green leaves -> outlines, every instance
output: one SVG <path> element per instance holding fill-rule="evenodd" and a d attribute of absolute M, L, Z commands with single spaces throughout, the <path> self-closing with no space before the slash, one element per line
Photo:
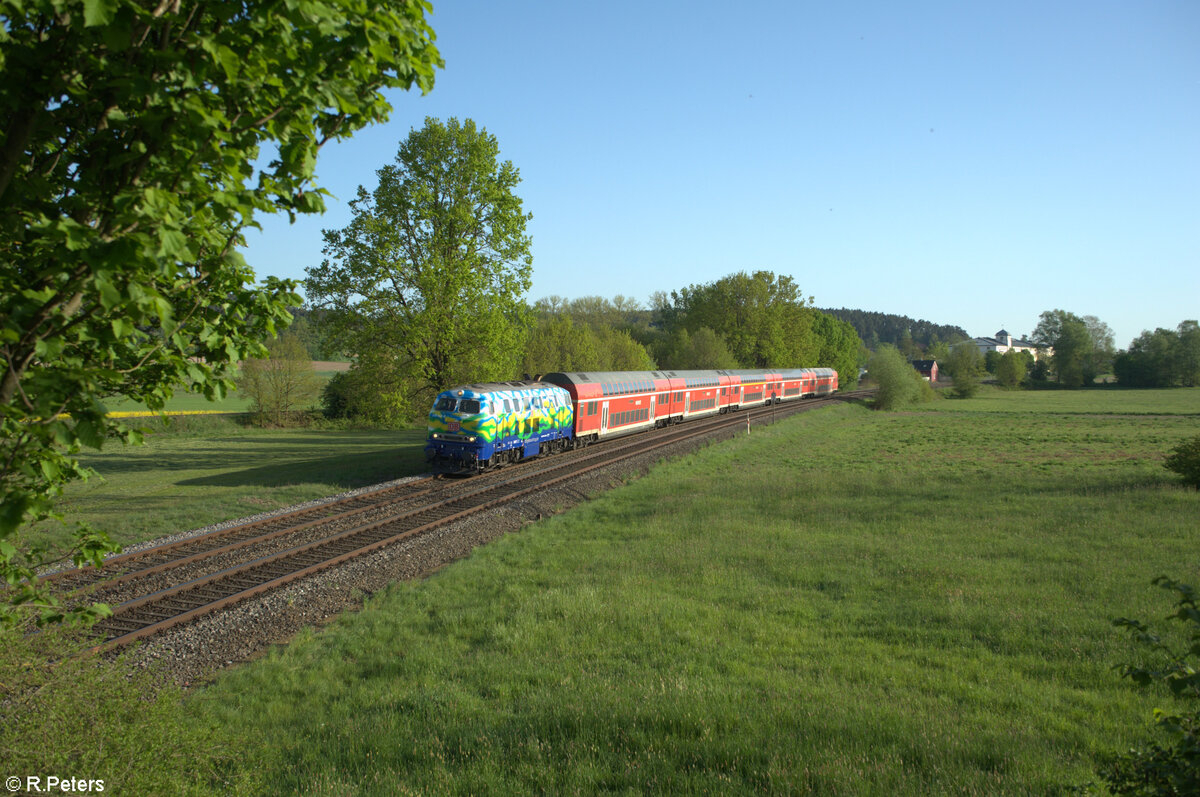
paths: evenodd
<path fill-rule="evenodd" d="M 86 27 L 93 27 L 110 23 L 115 16 L 118 5 L 117 0 L 84 0 L 84 21 Z"/>
<path fill-rule="evenodd" d="M 0 222 L 0 337 L 0 461 L 0 541 L 9 546 L 18 526 L 51 517 L 55 492 L 83 474 L 72 456 L 83 446 L 100 447 L 109 436 L 138 439 L 106 417 L 97 397 L 126 394 L 158 407 L 181 382 L 216 397 L 228 389 L 228 370 L 240 359 L 261 349 L 260 339 L 287 324 L 287 309 L 299 303 L 293 282 L 269 278 L 261 284 L 235 248 L 258 212 L 321 212 L 324 191 L 314 183 L 316 155 L 324 138 L 343 138 L 387 115 L 386 88 L 428 88 L 440 59 L 423 3 L 371 5 L 352 1 L 169 5 L 124 3 L 120 0 L 28 0 L 6 3 L 0 35 L 5 74 L 22 75 L 0 94 L 14 171 L 0 186 L 5 207 Z M 32 576 L 36 555 L 2 575 L 23 585 L 22 605 L 52 607 Z M 264 145 L 282 144 L 284 156 L 260 177 L 253 164 Z M 81 531 L 74 551 L 92 560 L 112 546 Z"/>
<path fill-rule="evenodd" d="M 1176 795 L 1200 793 L 1200 647 L 1200 615 L 1195 588 L 1161 575 L 1153 583 L 1176 594 L 1175 611 L 1167 618 L 1181 623 L 1184 630 L 1182 641 L 1172 645 L 1140 621 L 1124 618 L 1115 619 L 1113 625 L 1127 630 L 1135 643 L 1149 650 L 1154 659 L 1152 664 L 1123 664 L 1114 668 L 1140 686 L 1165 685 L 1176 702 L 1175 707 L 1167 710 L 1156 708 L 1153 713 L 1156 725 L 1167 743 L 1151 743 L 1141 749 L 1110 757 L 1100 772 L 1112 793 L 1122 795 Z"/>

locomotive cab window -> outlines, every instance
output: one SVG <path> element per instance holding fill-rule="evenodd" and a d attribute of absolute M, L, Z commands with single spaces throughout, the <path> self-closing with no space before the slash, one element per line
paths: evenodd
<path fill-rule="evenodd" d="M 453 411 L 457 405 L 457 400 L 451 397 L 443 397 L 438 399 L 435 405 L 435 409 L 439 411 Z"/>
<path fill-rule="evenodd" d="M 467 399 L 463 399 L 460 404 L 460 412 L 467 414 L 477 414 L 481 412 L 481 406 L 479 400 Z"/>

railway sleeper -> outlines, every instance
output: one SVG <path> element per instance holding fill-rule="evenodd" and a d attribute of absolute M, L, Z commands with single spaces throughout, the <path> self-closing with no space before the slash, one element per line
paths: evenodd
<path fill-rule="evenodd" d="M 171 610 L 184 611 L 206 605 L 212 601 L 199 596 L 192 596 L 190 592 L 183 596 L 176 596 L 162 601 L 157 604 Z"/>
<path fill-rule="evenodd" d="M 187 593 L 202 599 L 207 603 L 215 602 L 222 599 L 227 596 L 223 593 L 210 590 L 203 590 L 198 588 Z"/>
<path fill-rule="evenodd" d="M 149 625 L 161 620 L 167 620 L 178 616 L 181 612 L 175 612 L 171 613 L 155 611 L 144 607 L 140 607 L 134 611 L 132 619 L 136 621 L 141 621 L 143 625 Z M 153 618 L 148 620 L 141 620 L 141 618 Z"/>
<path fill-rule="evenodd" d="M 137 630 L 146 626 L 148 623 L 138 621 L 122 617 L 109 617 L 95 624 L 94 628 L 101 629 L 112 629 L 120 633 L 124 633 Z"/>
<path fill-rule="evenodd" d="M 231 578 L 233 577 L 222 580 L 221 584 L 236 588 L 236 591 L 240 591 L 258 586 L 263 582 L 258 579 L 245 577 L 241 578 Z"/>

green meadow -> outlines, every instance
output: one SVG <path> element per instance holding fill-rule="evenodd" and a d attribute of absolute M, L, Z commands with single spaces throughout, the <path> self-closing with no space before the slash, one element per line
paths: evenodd
<path fill-rule="evenodd" d="M 236 413 L 249 412 L 252 400 L 235 389 L 231 391 L 222 399 L 210 401 L 201 393 L 196 393 L 180 388 L 166 403 L 164 410 L 168 412 L 203 412 Z M 106 403 L 107 410 L 114 413 L 147 412 L 149 408 L 143 403 L 124 398 L 115 398 Z M 332 377 L 336 370 L 315 370 L 316 374 L 323 384 Z M 319 406 L 319 398 L 314 404 Z"/>
<path fill-rule="evenodd" d="M 1121 615 L 1156 620 L 1168 613 L 1170 599 L 1148 582 L 1159 573 L 1200 584 L 1200 493 L 1181 487 L 1161 463 L 1171 446 L 1200 432 L 1200 390 L 985 393 L 975 400 L 943 400 L 902 413 L 878 413 L 856 404 L 811 412 L 656 467 L 650 474 L 496 542 L 421 582 L 400 584 L 370 598 L 363 610 L 220 677 L 185 701 L 188 717 L 223 734 L 237 754 L 218 762 L 214 782 L 253 782 L 262 793 L 365 794 L 597 793 L 1063 794 L 1092 780 L 1099 757 L 1150 740 L 1151 710 L 1171 699 L 1122 681 L 1111 668 L 1139 654 L 1110 621 Z"/>
<path fill-rule="evenodd" d="M 78 458 L 98 474 L 88 481 L 70 484 L 57 505 L 67 523 L 86 522 L 107 532 L 116 543 L 126 545 L 339 493 L 424 471 L 424 429 L 372 430 L 261 429 L 210 416 L 180 416 L 171 418 L 164 431 L 147 434 L 143 446 L 124 446 L 114 439 L 99 451 L 85 450 Z M 25 532 L 32 543 L 65 543 L 71 526 L 46 523 Z M 161 429 L 162 421 L 147 421 Z"/>

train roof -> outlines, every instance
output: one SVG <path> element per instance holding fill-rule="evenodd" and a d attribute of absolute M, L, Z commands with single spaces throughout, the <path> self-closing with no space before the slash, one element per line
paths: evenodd
<path fill-rule="evenodd" d="M 827 368 L 814 368 L 812 369 L 735 369 L 713 370 L 675 370 L 596 372 L 558 372 L 547 374 L 542 379 L 559 384 L 623 384 L 631 381 L 651 379 L 714 379 L 719 376 L 760 377 L 770 374 L 779 374 L 785 376 L 798 376 L 804 373 L 811 373 L 817 375 L 831 375 L 833 371 Z"/>
<path fill-rule="evenodd" d="M 819 376 L 829 376 L 835 373 L 834 369 L 825 367 L 820 368 L 783 369 L 778 371 L 785 378 L 801 376 L 805 374 L 809 374 Z"/>
<path fill-rule="evenodd" d="M 655 371 L 620 371 L 616 372 L 558 372 L 547 374 L 542 378 L 547 381 L 564 382 L 572 384 L 614 384 L 640 380 L 669 378 L 673 372 Z M 690 373 L 712 373 L 710 372 L 686 372 Z"/>
<path fill-rule="evenodd" d="M 519 381 L 481 383 L 466 385 L 459 385 L 441 392 L 445 393 L 458 394 L 465 392 L 469 392 L 477 394 L 486 394 L 504 392 L 512 392 L 521 390 L 542 389 L 550 388 L 562 390 L 561 386 L 543 381 L 523 380 Z"/>

